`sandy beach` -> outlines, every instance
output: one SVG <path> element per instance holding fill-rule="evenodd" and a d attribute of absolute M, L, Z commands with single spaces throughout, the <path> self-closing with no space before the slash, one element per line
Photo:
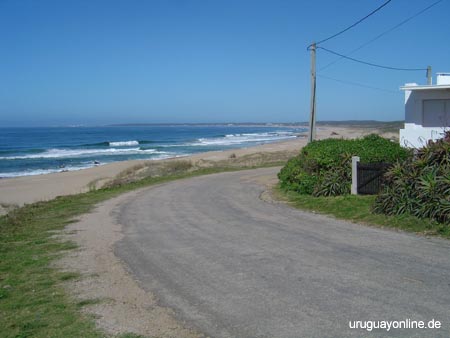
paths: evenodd
<path fill-rule="evenodd" d="M 98 187 L 111 180 L 126 169 L 150 160 L 136 160 L 130 161 L 116 162 L 82 170 L 41 175 L 2 179 L 0 181 L 0 214 L 5 212 L 8 208 L 51 199 L 60 196 L 80 193 L 88 191 L 93 186 Z M 189 160 L 194 163 L 200 161 L 224 161 L 232 156 L 240 157 L 256 153 L 273 153 L 286 152 L 293 156 L 307 143 L 307 132 L 304 136 L 295 139 L 246 148 L 204 153 L 183 157 L 184 160 Z M 375 131 L 364 128 L 360 128 L 330 125 L 317 127 L 317 139 L 323 139 L 331 137 L 340 138 L 355 138 Z M 157 161 L 173 161 L 174 159 Z"/>

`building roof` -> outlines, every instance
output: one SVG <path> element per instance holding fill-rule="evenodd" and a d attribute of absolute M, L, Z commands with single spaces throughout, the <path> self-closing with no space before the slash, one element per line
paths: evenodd
<path fill-rule="evenodd" d="M 449 90 L 450 88 L 450 84 L 438 85 L 423 85 L 411 84 L 407 84 L 404 86 L 400 87 L 400 91 L 401 90 L 407 91 L 406 90 L 410 91 L 427 90 Z"/>

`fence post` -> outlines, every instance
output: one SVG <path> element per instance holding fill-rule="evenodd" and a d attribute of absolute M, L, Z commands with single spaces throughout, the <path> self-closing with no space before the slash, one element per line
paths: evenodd
<path fill-rule="evenodd" d="M 356 156 L 352 156 L 352 178 L 351 193 L 352 195 L 356 195 L 358 194 L 357 189 L 358 185 L 357 178 L 357 165 L 360 160 L 360 157 Z"/>

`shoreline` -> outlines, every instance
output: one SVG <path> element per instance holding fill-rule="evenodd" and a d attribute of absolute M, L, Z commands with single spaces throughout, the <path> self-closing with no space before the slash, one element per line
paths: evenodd
<path fill-rule="evenodd" d="M 222 151 L 230 149 L 239 149 L 288 140 L 303 136 L 308 129 L 304 127 L 280 126 L 256 124 L 229 125 L 234 129 L 227 129 L 227 124 L 212 125 L 208 124 L 156 124 L 151 126 L 174 127 L 191 126 L 190 132 L 186 133 L 187 129 L 179 129 L 146 130 L 144 134 L 138 130 L 140 125 L 135 126 L 130 130 L 107 131 L 98 128 L 114 128 L 127 127 L 127 125 L 97 127 L 93 126 L 93 131 L 82 131 L 74 136 L 79 142 L 66 142 L 61 139 L 61 132 L 50 133 L 47 141 L 41 142 L 25 149 L 20 137 L 25 137 L 28 145 L 34 141 L 24 135 L 7 132 L 5 145 L 2 146 L 0 159 L 1 165 L 0 180 L 84 170 L 113 163 L 137 160 L 165 160 L 180 157 L 185 157 L 211 151 Z M 194 127 L 210 127 L 209 129 L 198 131 Z M 20 148 L 15 149 L 12 145 L 19 141 Z M 53 127 L 41 127 L 45 130 Z M 216 132 L 214 127 L 220 127 Z M 8 131 L 12 128 L 4 128 Z"/>
<path fill-rule="evenodd" d="M 227 160 L 231 156 L 240 157 L 257 153 L 273 153 L 286 152 L 294 156 L 307 142 L 307 137 L 296 137 L 298 138 L 248 147 L 228 150 L 205 152 L 187 156 L 156 160 L 134 160 L 115 162 L 80 170 L 39 175 L 5 178 L 0 180 L 0 214 L 10 207 L 16 207 L 35 202 L 49 200 L 62 195 L 68 195 L 86 192 L 93 187 L 98 187 L 114 178 L 122 172 L 134 166 L 151 162 L 161 162 L 182 160 L 194 162 L 203 161 L 220 161 Z M 317 131 L 317 140 L 331 137 L 340 138 L 355 138 L 377 131 L 373 129 L 339 126 L 318 126 Z"/>

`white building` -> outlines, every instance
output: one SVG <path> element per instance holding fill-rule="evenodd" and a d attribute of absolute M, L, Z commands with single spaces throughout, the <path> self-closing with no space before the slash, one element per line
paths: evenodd
<path fill-rule="evenodd" d="M 437 81 L 435 85 L 419 85 L 411 82 L 400 88 L 405 91 L 405 122 L 404 129 L 400 129 L 400 143 L 402 146 L 419 148 L 425 145 L 428 140 L 435 140 L 442 137 L 444 130 L 450 130 L 450 73 L 437 73 Z"/>

